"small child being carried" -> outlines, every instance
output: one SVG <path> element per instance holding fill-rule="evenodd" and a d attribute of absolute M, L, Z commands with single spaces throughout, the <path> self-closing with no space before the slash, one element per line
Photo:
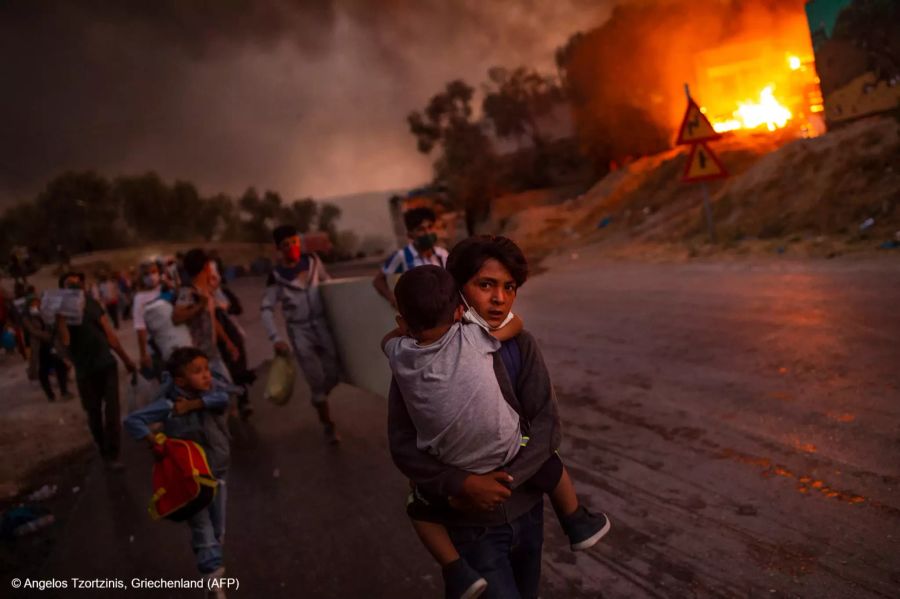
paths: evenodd
<path fill-rule="evenodd" d="M 494 369 L 493 353 L 500 349 L 500 339 L 512 338 L 521 331 L 522 321 L 516 317 L 492 335 L 480 325 L 462 323 L 464 310 L 455 281 L 447 271 L 435 266 L 419 266 L 402 275 L 395 288 L 399 312 L 398 327 L 384 338 L 382 347 L 390 362 L 391 369 L 417 433 L 417 446 L 446 464 L 476 474 L 496 471 L 513 459 L 527 440 L 523 438 L 519 414 L 503 397 Z M 610 526 L 605 514 L 593 514 L 580 505 L 572 482 L 558 455 L 552 455 L 528 482 L 548 495 L 574 550 L 592 548 L 608 531 Z M 486 581 L 460 557 L 444 526 L 412 515 L 414 527 L 421 541 L 442 567 L 447 598 L 468 598 L 479 596 L 487 586 Z"/>

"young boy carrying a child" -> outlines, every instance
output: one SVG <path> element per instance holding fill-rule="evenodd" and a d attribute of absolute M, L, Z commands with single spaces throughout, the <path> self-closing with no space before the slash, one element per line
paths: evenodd
<path fill-rule="evenodd" d="M 500 340 L 516 335 L 523 326 L 517 316 L 492 335 L 479 325 L 462 322 L 465 311 L 454 279 L 445 269 L 435 266 L 420 266 L 407 271 L 398 282 L 394 290 L 399 310 L 398 327 L 384 338 L 382 345 L 416 430 L 418 448 L 427 451 L 446 464 L 477 474 L 492 472 L 512 460 L 527 441 L 523 436 L 518 414 L 503 397 L 494 372 L 492 354 L 500 348 Z M 571 479 L 558 456 L 554 454 L 527 483 L 549 495 L 574 551 L 590 548 L 609 531 L 609 522 L 605 515 L 591 513 L 579 504 Z M 487 587 L 485 579 L 461 558 L 443 525 L 429 521 L 429 510 L 446 510 L 460 506 L 450 497 L 444 506 L 432 501 L 428 507 L 412 512 L 414 528 L 424 545 L 442 566 L 447 597 L 468 599 L 479 596 Z"/>
<path fill-rule="evenodd" d="M 209 367 L 209 360 L 204 352 L 192 347 L 181 347 L 173 352 L 167 364 L 167 373 L 156 401 L 130 414 L 123 423 L 127 431 L 135 440 L 145 439 L 153 450 L 157 442 L 149 426 L 157 422 L 163 425 L 162 432 L 169 437 L 193 441 L 200 445 L 206 454 L 209 466 L 218 483 L 214 498 L 208 507 L 191 516 L 187 522 L 191 530 L 191 545 L 196 556 L 198 570 L 208 579 L 218 579 L 224 575 L 223 558 L 223 546 L 225 530 L 226 481 L 230 458 L 229 436 L 227 430 L 226 413 L 229 403 L 229 394 L 233 391 L 225 381 L 214 376 Z M 210 590 L 210 597 L 222 598 L 224 594 L 219 590 Z"/>

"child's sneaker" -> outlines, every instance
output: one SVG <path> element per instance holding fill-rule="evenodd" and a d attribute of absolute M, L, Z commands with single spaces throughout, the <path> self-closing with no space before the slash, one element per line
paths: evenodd
<path fill-rule="evenodd" d="M 463 559 L 459 559 L 442 568 L 445 586 L 445 599 L 473 599 L 480 596 L 487 587 L 487 581 Z"/>
<path fill-rule="evenodd" d="M 588 549 L 597 543 L 610 529 L 610 522 L 604 513 L 593 514 L 580 505 L 574 513 L 561 519 L 561 524 L 570 541 L 572 551 L 578 551 Z"/>

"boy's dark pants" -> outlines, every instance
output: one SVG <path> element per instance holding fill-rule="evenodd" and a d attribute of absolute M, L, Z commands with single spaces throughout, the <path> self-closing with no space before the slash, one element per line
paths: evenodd
<path fill-rule="evenodd" d="M 462 558 L 488 581 L 488 587 L 482 597 L 486 599 L 505 599 L 513 597 L 524 599 L 534 599 L 538 598 L 543 542 L 543 497 L 531 510 L 507 524 L 490 527 L 474 526 L 446 526 L 451 540 Z M 407 513 L 414 520 L 443 523 L 452 509 L 444 498 L 428 496 L 415 489 L 412 501 L 407 504 Z M 564 466 L 558 455 L 554 453 L 525 484 L 533 487 L 548 495 L 554 491 L 560 480 Z"/>
<path fill-rule="evenodd" d="M 66 395 L 68 391 L 68 368 L 61 358 L 42 346 L 40 350 L 38 372 L 38 377 L 41 385 L 48 399 L 52 401 L 55 396 L 50 383 L 50 371 L 55 371 L 61 394 Z"/>
<path fill-rule="evenodd" d="M 531 510 L 507 524 L 489 527 L 448 526 L 447 530 L 451 540 L 463 559 L 488 581 L 488 587 L 481 599 L 537 599 L 541 572 L 543 536 L 543 497 Z"/>
<path fill-rule="evenodd" d="M 118 303 L 114 303 L 110 304 L 106 304 L 105 308 L 116 330 L 120 329 L 119 328 L 119 308 Z"/>
<path fill-rule="evenodd" d="M 118 458 L 120 449 L 120 438 L 121 430 L 119 397 L 118 374 L 117 365 L 112 366 L 78 377 L 77 384 L 83 408 L 87 412 L 89 427 L 102 456 L 107 459 L 113 460 Z"/>

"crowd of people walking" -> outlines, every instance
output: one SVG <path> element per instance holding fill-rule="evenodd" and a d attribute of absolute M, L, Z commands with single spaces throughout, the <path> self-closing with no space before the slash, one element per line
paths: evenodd
<path fill-rule="evenodd" d="M 559 451 L 561 436 L 556 396 L 537 344 L 511 306 L 528 277 L 528 264 L 517 244 L 503 237 L 477 236 L 460 242 L 449 252 L 438 244 L 435 213 L 429 208 L 414 208 L 403 215 L 410 243 L 390 254 L 373 279 L 373 287 L 399 313 L 397 330 L 389 332 L 382 345 L 394 377 L 387 394 L 389 449 L 395 465 L 411 481 L 406 510 L 422 543 L 441 566 L 446 598 L 537 598 L 543 541 L 543 496 L 547 494 L 574 551 L 588 549 L 603 537 L 611 526 L 605 515 L 588 511 L 579 501 Z M 221 259 L 202 248 L 194 248 L 173 260 L 146 260 L 125 274 L 102 270 L 91 285 L 83 273 L 70 270 L 59 276 L 58 291 L 38 295 L 33 288 L 26 289 L 14 318 L 28 343 L 29 370 L 52 402 L 58 397 L 51 380 L 55 377 L 60 398 L 72 398 L 68 377 L 72 371 L 97 449 L 111 472 L 122 469 L 119 360 L 133 385 L 140 377 L 155 388 L 150 401 L 132 407 L 123 424 L 130 437 L 145 441 L 157 457 L 164 436 L 195 441 L 207 455 L 216 498 L 187 519 L 198 570 L 209 581 L 223 578 L 225 561 L 226 494 L 230 456 L 228 417 L 248 419 L 253 414 L 249 390 L 257 377 L 247 360 L 247 340 L 238 318 L 245 308 L 223 279 Z M 304 251 L 302 236 L 290 224 L 275 227 L 272 237 L 278 260 L 260 291 L 260 317 L 274 355 L 294 356 L 310 388 L 310 399 L 328 444 L 342 441 L 327 399 L 341 376 L 338 352 L 326 315 L 320 285 L 331 278 L 320 256 Z M 116 331 L 128 319 L 136 332 L 136 351 L 123 348 Z M 47 296 L 59 296 L 52 311 Z M 280 310 L 285 322 L 280 326 L 275 314 Z"/>

